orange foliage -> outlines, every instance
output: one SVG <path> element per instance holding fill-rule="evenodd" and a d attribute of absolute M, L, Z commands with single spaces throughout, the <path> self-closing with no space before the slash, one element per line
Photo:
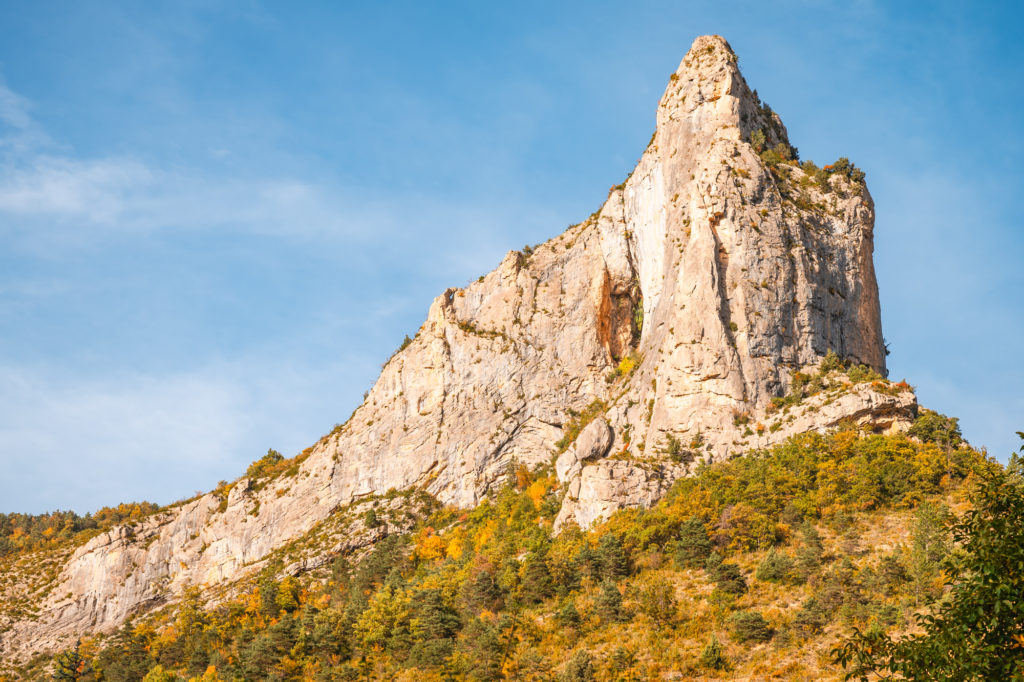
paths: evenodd
<path fill-rule="evenodd" d="M 445 554 L 446 543 L 444 539 L 436 534 L 432 527 L 427 526 L 421 529 L 416 535 L 414 539 L 414 555 L 425 561 L 431 561 L 443 558 Z"/>
<path fill-rule="evenodd" d="M 527 495 L 533 503 L 535 508 L 539 509 L 542 501 L 548 491 L 548 480 L 543 478 L 539 478 L 529 485 L 526 490 Z"/>

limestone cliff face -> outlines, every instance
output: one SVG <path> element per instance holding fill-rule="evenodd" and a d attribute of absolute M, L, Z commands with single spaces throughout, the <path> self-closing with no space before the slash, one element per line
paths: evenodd
<path fill-rule="evenodd" d="M 435 300 L 413 342 L 390 359 L 367 398 L 344 426 L 318 442 L 296 472 L 252 491 L 243 479 L 223 503 L 213 493 L 163 512 L 132 529 L 119 528 L 94 539 L 73 553 L 36 621 L 15 623 L 1 642 L 10 651 L 42 648 L 76 632 L 113 628 L 129 615 L 177 596 L 186 586 L 222 584 L 252 571 L 269 552 L 310 529 L 340 506 L 393 489 L 423 488 L 444 503 L 469 507 L 484 498 L 514 460 L 528 464 L 552 463 L 565 425 L 588 406 L 600 413 L 592 432 L 564 452 L 558 468 L 568 490 L 559 523 L 587 524 L 623 506 L 651 504 L 698 460 L 731 456 L 811 428 L 825 428 L 846 419 L 888 427 L 910 418 L 916 405 L 912 394 L 857 390 L 785 419 L 766 413 L 772 397 L 785 393 L 792 370 L 816 365 L 828 350 L 884 373 L 885 359 L 872 254 L 873 205 L 867 189 L 836 173 L 824 188 L 791 164 L 771 172 L 748 140 L 758 130 L 769 146 L 788 141 L 783 123 L 752 94 L 738 70 L 734 53 L 722 38 L 710 35 L 696 39 L 659 102 L 656 133 L 632 174 L 593 216 L 528 253 L 510 252 L 495 270 L 464 289 L 450 289 Z M 752 436 L 748 423 L 772 423 Z"/>

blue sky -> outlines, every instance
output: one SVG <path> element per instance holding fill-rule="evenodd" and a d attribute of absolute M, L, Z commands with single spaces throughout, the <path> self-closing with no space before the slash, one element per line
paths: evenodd
<path fill-rule="evenodd" d="M 891 374 L 915 384 L 923 404 L 959 417 L 968 438 L 1005 461 L 1024 425 L 1024 273 L 1024 224 L 1018 204 L 1024 181 L 1024 52 L 1018 34 L 1022 12 L 1012 3 L 803 2 L 494 3 L 0 2 L 0 394 L 0 511 L 88 510 L 122 501 L 144 499 L 167 503 L 236 476 L 271 446 L 291 456 L 347 417 L 403 335 L 417 330 L 434 295 L 493 269 L 507 250 L 545 240 L 589 214 L 630 170 L 652 133 L 657 99 L 695 35 L 718 32 L 731 41 L 747 79 L 782 117 L 802 155 L 823 164 L 847 155 L 866 171 L 877 209 L 876 256 Z"/>

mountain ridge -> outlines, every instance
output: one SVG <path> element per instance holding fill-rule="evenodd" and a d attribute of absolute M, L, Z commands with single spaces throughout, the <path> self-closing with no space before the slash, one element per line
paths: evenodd
<path fill-rule="evenodd" d="M 449 289 L 434 300 L 417 335 L 385 364 L 378 380 L 349 420 L 302 453 L 274 478 L 248 477 L 136 523 L 113 528 L 73 551 L 40 608 L 39 618 L 12 621 L 0 641 L 5 656 L 58 645 L 76 633 L 114 629 L 128 617 L 177 599 L 190 587 L 223 585 L 259 569 L 271 553 L 344 507 L 392 490 L 423 489 L 443 504 L 469 508 L 489 496 L 513 462 L 532 467 L 556 462 L 566 495 L 556 524 L 587 526 L 623 507 L 649 506 L 698 465 L 783 441 L 794 434 L 854 421 L 867 431 L 907 428 L 918 409 L 912 390 L 884 381 L 885 353 L 872 259 L 874 206 L 863 180 L 850 165 L 824 169 L 796 166 L 785 126 L 745 83 L 730 45 L 718 35 L 698 37 L 671 78 L 658 106 L 656 131 L 636 168 L 591 217 L 532 250 L 508 253 L 497 268 L 463 289 Z M 811 376 L 829 352 L 873 379 L 784 401 L 799 376 Z"/>

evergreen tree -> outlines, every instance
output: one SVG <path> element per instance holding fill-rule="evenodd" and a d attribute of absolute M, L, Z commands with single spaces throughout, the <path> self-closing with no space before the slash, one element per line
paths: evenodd
<path fill-rule="evenodd" d="M 916 515 L 911 544 L 909 572 L 914 591 L 915 605 L 919 605 L 936 595 L 935 583 L 940 574 L 943 562 L 948 555 L 951 549 L 948 539 L 948 524 L 949 512 L 945 507 L 932 504 L 922 504 Z"/>
<path fill-rule="evenodd" d="M 332 657 L 345 658 L 351 653 L 350 633 L 351 629 L 342 612 L 334 608 L 329 607 L 322 610 L 317 610 L 313 608 L 306 608 L 303 617 L 302 628 L 304 636 L 304 645 L 306 650 L 321 659 L 328 659 Z"/>
<path fill-rule="evenodd" d="M 922 409 L 920 414 L 915 420 L 908 431 L 908 435 L 916 437 L 925 442 L 933 442 L 948 449 L 958 447 L 963 441 L 957 418 L 951 418 L 931 410 Z"/>
<path fill-rule="evenodd" d="M 146 642 L 134 635 L 130 623 L 126 623 L 109 639 L 107 645 L 97 656 L 95 666 L 105 682 L 127 682 L 141 679 L 146 675 L 153 663 L 146 648 Z"/>
<path fill-rule="evenodd" d="M 805 636 L 809 636 L 820 633 L 831 620 L 832 612 L 822 601 L 814 597 L 810 597 L 804 602 L 794 618 L 793 624 L 795 628 Z"/>
<path fill-rule="evenodd" d="M 289 652 L 297 641 L 298 629 L 291 617 L 286 617 L 272 624 L 262 632 L 252 639 L 239 653 L 238 669 L 244 679 L 264 679 L 277 662 Z"/>
<path fill-rule="evenodd" d="M 704 667 L 715 670 L 727 670 L 729 665 L 720 642 L 714 634 L 712 634 L 710 640 L 703 650 L 699 659 L 700 664 Z"/>
<path fill-rule="evenodd" d="M 379 647 L 392 651 L 403 650 L 408 641 L 412 614 L 412 604 L 410 595 L 404 590 L 394 588 L 386 583 L 370 598 L 368 607 L 360 616 L 353 628 L 357 640 L 364 651 Z"/>
<path fill-rule="evenodd" d="M 351 579 L 350 588 L 350 593 L 368 593 L 377 587 L 383 584 L 384 580 L 396 569 L 400 570 L 406 565 L 405 548 L 409 541 L 408 536 L 389 535 L 375 545 L 373 551 L 364 559 L 360 562 Z"/>
<path fill-rule="evenodd" d="M 773 546 L 768 552 L 765 557 L 759 564 L 754 576 L 761 581 L 783 583 L 790 581 L 794 578 L 793 571 L 793 561 L 787 555 L 778 553 Z"/>
<path fill-rule="evenodd" d="M 715 583 L 717 591 L 728 595 L 737 596 L 744 594 L 748 589 L 747 583 L 740 568 L 737 564 L 730 562 L 724 562 L 717 565 L 713 570 L 711 576 Z"/>
<path fill-rule="evenodd" d="M 677 565 L 682 568 L 696 568 L 702 565 L 711 553 L 712 547 L 704 522 L 698 518 L 690 516 L 681 524 L 674 554 L 674 559 Z"/>
<path fill-rule="evenodd" d="M 772 630 L 761 614 L 755 611 L 738 611 L 728 618 L 732 629 L 730 633 L 731 637 L 740 643 L 751 641 L 760 642 L 769 640 L 772 636 Z"/>
<path fill-rule="evenodd" d="M 273 601 L 279 610 L 290 613 L 298 609 L 299 605 L 299 585 L 297 580 L 292 576 L 286 576 L 277 586 L 277 593 Z"/>
<path fill-rule="evenodd" d="M 604 621 L 609 622 L 617 622 L 621 620 L 623 616 L 622 607 L 622 596 L 615 582 L 607 578 L 602 584 L 600 591 L 595 600 L 595 604 L 598 612 Z"/>
<path fill-rule="evenodd" d="M 612 580 L 617 580 L 629 576 L 629 562 L 620 538 L 613 533 L 607 533 L 600 538 L 595 554 L 601 577 Z"/>
<path fill-rule="evenodd" d="M 468 662 L 467 676 L 472 680 L 483 682 L 488 682 L 501 679 L 501 666 L 503 651 L 499 627 L 495 624 L 475 617 L 467 625 L 460 643 L 460 647 L 465 655 Z"/>
<path fill-rule="evenodd" d="M 277 603 L 278 591 L 278 584 L 270 578 L 266 578 L 261 581 L 259 586 L 260 604 L 260 610 L 264 617 L 269 620 L 277 617 L 280 611 L 280 608 Z"/>
<path fill-rule="evenodd" d="M 520 587 L 521 600 L 523 604 L 532 605 L 540 603 L 553 593 L 553 585 L 546 559 L 546 553 L 535 551 L 528 554 L 524 561 L 521 572 L 522 576 Z"/>
<path fill-rule="evenodd" d="M 77 640 L 74 649 L 59 654 L 54 660 L 54 671 L 52 679 L 62 681 L 76 681 L 90 678 L 93 672 L 92 666 L 86 658 L 80 654 L 81 641 Z"/>
<path fill-rule="evenodd" d="M 804 521 L 800 529 L 801 539 L 801 544 L 796 554 L 795 566 L 797 574 L 801 579 L 806 580 L 820 569 L 824 550 L 821 537 L 816 528 L 810 521 Z"/>
<path fill-rule="evenodd" d="M 483 610 L 498 611 L 502 603 L 502 592 L 493 569 L 489 565 L 479 564 L 463 584 L 460 595 L 463 607 L 471 617 L 477 615 Z"/>
<path fill-rule="evenodd" d="M 575 652 L 571 658 L 567 661 L 559 677 L 560 682 L 591 682 L 596 679 L 592 656 L 585 650 L 582 649 Z"/>
<path fill-rule="evenodd" d="M 572 598 L 565 598 L 562 603 L 556 614 L 556 621 L 564 628 L 575 628 L 579 626 L 582 620 L 580 615 Z"/>
<path fill-rule="evenodd" d="M 440 589 L 424 589 L 416 592 L 413 596 L 413 617 L 410 624 L 413 642 L 410 653 L 411 661 L 414 665 L 424 665 L 433 666 L 440 665 L 452 653 L 454 646 L 454 638 L 462 625 L 457 611 L 446 603 Z"/>

